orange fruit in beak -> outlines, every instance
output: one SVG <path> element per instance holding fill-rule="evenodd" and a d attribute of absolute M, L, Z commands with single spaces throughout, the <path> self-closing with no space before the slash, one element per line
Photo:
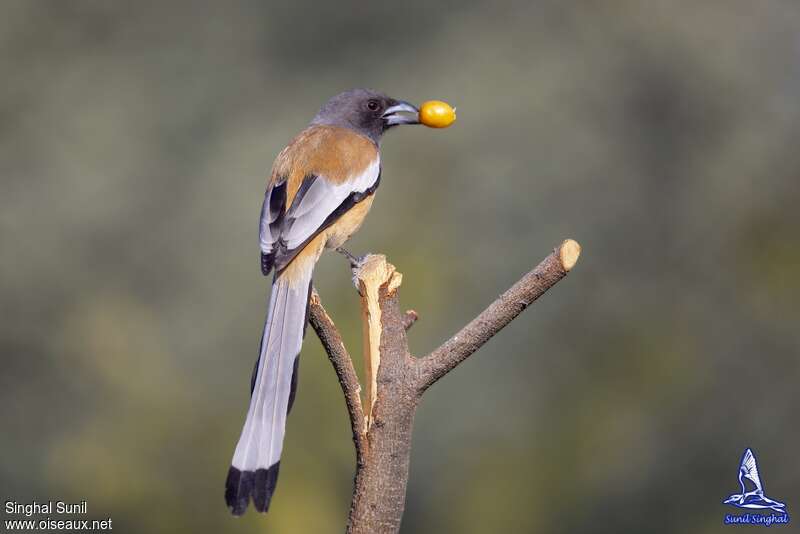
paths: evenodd
<path fill-rule="evenodd" d="M 445 102 L 436 100 L 425 101 L 420 107 L 419 116 L 420 123 L 433 128 L 445 128 L 451 125 L 456 119 L 455 109 Z"/>

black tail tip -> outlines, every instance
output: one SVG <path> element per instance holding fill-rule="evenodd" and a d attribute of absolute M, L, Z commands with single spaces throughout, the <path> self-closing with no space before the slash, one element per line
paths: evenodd
<path fill-rule="evenodd" d="M 231 465 L 226 481 L 225 494 L 226 503 L 233 515 L 240 516 L 244 514 L 252 497 L 254 508 L 259 512 L 267 513 L 277 484 L 280 462 L 278 462 L 266 469 L 261 468 L 254 471 L 242 471 Z"/>

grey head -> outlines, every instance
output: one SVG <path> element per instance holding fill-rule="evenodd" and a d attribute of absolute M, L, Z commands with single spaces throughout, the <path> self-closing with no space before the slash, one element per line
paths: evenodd
<path fill-rule="evenodd" d="M 339 94 L 330 99 L 321 109 L 311 122 L 312 125 L 328 125 L 349 128 L 369 138 L 378 145 L 382 134 L 391 127 L 402 124 L 418 124 L 418 109 L 407 102 L 395 99 L 371 90 L 358 88 L 350 90 Z"/>

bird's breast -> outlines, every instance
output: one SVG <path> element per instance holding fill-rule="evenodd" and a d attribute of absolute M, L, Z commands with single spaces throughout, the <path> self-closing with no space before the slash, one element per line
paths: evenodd
<path fill-rule="evenodd" d="M 361 226 L 365 218 L 371 207 L 374 197 L 374 192 L 356 204 L 327 229 L 326 242 L 325 246 L 328 248 L 337 248 L 343 245 Z"/>

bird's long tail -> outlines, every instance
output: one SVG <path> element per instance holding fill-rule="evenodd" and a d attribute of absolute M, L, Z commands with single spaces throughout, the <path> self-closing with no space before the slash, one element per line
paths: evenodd
<path fill-rule="evenodd" d="M 227 504 L 234 516 L 244 514 L 251 496 L 255 507 L 259 512 L 267 512 L 276 486 L 285 431 L 286 419 L 293 402 L 297 381 L 297 365 L 305 328 L 313 264 L 306 269 L 281 273 L 274 278 L 269 304 L 269 309 L 262 336 L 259 358 L 253 375 L 251 397 L 248 413 L 227 477 L 225 495 Z"/>

